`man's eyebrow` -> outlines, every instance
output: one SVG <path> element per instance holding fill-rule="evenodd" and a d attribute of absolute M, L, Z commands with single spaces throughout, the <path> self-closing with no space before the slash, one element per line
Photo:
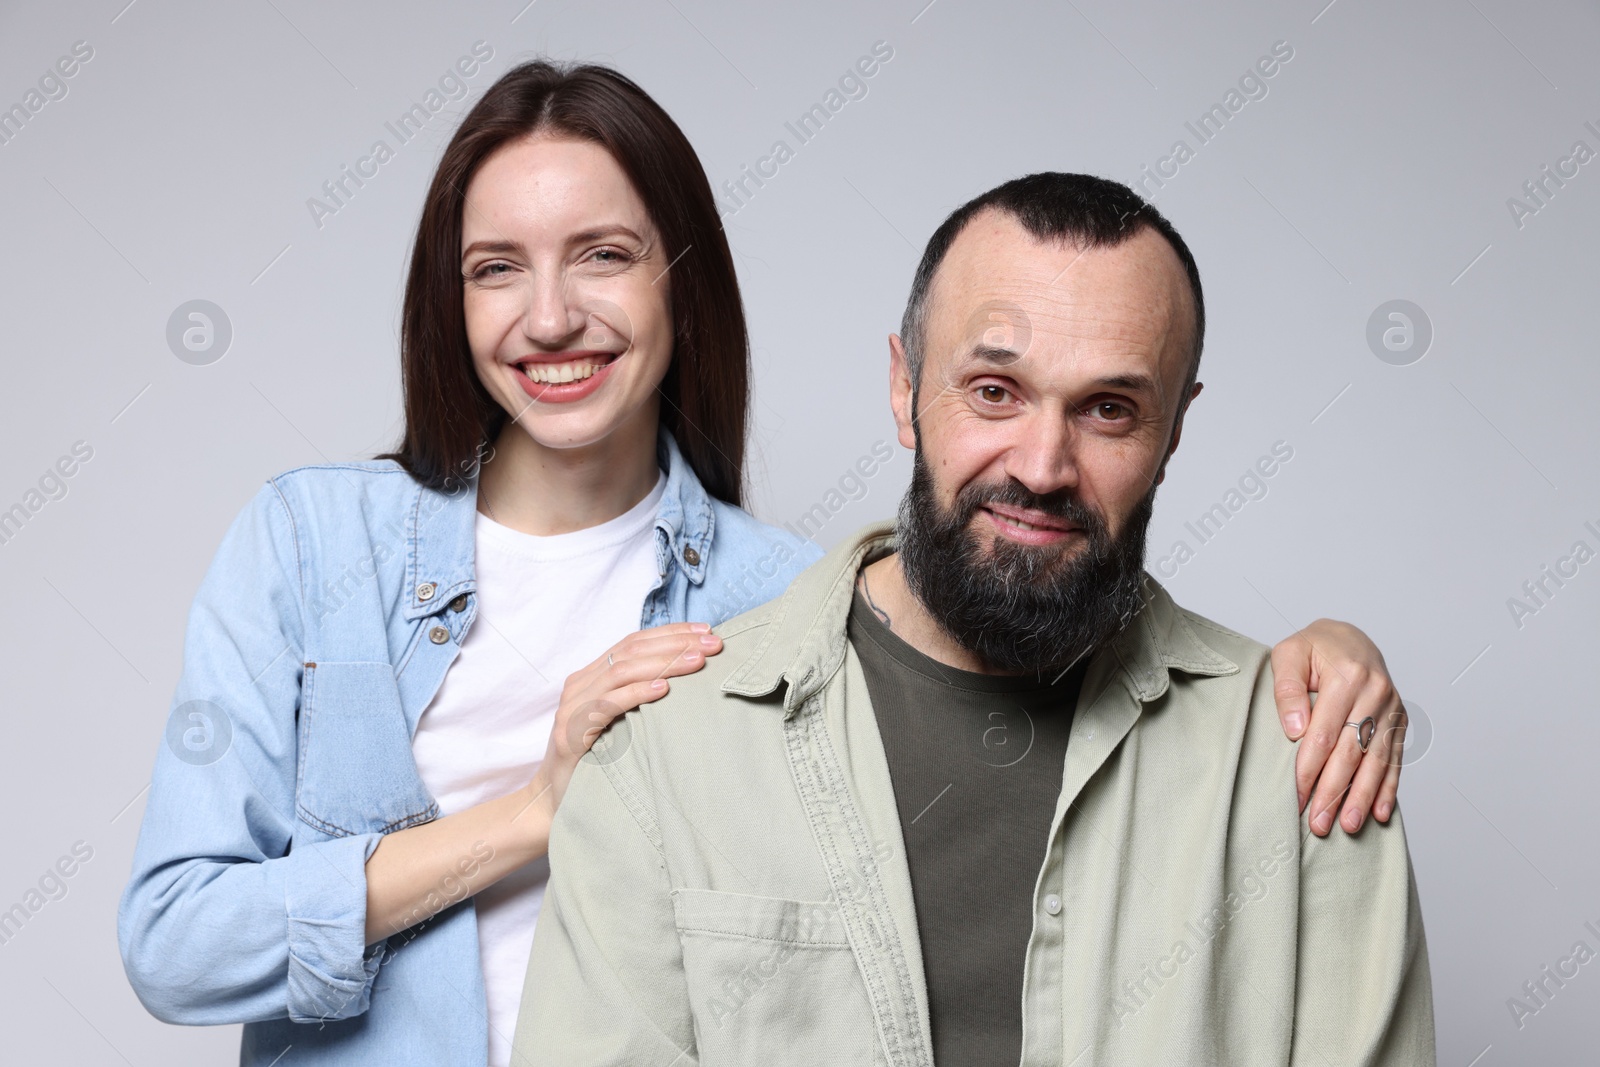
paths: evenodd
<path fill-rule="evenodd" d="M 1104 388 L 1117 389 L 1133 392 L 1155 392 L 1155 386 L 1152 378 L 1142 374 L 1120 374 L 1097 379 L 1094 384 Z"/>
<path fill-rule="evenodd" d="M 1152 393 L 1156 391 L 1154 380 L 1146 374 L 1115 374 L 1095 379 L 1091 384 L 1094 388 L 1123 390 L 1130 392 Z M 969 350 L 964 362 L 981 362 L 1000 368 L 1013 366 L 1021 360 L 1023 354 L 1005 346 L 979 345 Z"/>
<path fill-rule="evenodd" d="M 1005 346 L 985 345 L 979 344 L 968 351 L 965 358 L 965 362 L 981 362 L 1003 367 L 1013 365 L 1021 359 L 1023 354 Z"/>

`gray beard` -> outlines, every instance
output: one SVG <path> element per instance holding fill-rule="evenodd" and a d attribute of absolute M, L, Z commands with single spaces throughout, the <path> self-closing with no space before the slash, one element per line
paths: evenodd
<path fill-rule="evenodd" d="M 914 455 L 912 481 L 899 509 L 896 538 L 901 570 L 913 594 L 947 634 L 993 670 L 1016 673 L 1041 673 L 1048 669 L 1063 671 L 1089 656 L 1123 628 L 1141 608 L 1146 530 L 1153 512 L 1155 485 L 1129 516 L 1123 533 L 1112 539 L 1101 514 L 1067 494 L 1036 495 L 1014 480 L 995 486 L 974 483 L 963 488 L 948 513 L 939 509 L 932 478 L 918 447 Z M 996 537 L 985 547 L 971 527 L 976 509 L 990 502 L 1043 511 L 1081 527 L 1089 543 L 1069 547 L 1024 545 Z"/>

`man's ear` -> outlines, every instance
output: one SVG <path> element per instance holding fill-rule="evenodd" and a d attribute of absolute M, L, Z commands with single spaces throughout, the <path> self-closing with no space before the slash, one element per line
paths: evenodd
<path fill-rule="evenodd" d="M 1190 403 L 1200 394 L 1203 388 L 1203 383 L 1195 382 L 1188 396 L 1180 406 L 1177 414 L 1173 431 L 1166 454 L 1163 458 L 1156 479 L 1156 484 L 1161 484 L 1164 479 L 1167 463 L 1178 447 L 1182 432 L 1184 419 Z"/>
<path fill-rule="evenodd" d="M 914 400 L 914 391 L 903 341 L 899 335 L 891 333 L 888 338 L 890 353 L 890 394 L 891 404 L 898 432 L 898 439 L 902 446 L 909 449 L 916 449 Z"/>

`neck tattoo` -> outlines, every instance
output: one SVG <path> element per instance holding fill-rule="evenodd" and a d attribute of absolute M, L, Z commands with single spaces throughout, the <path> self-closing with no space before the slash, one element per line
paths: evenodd
<path fill-rule="evenodd" d="M 863 593 L 869 606 L 877 618 L 886 626 L 892 628 L 892 622 L 887 612 L 877 606 L 873 600 L 867 582 L 864 568 L 858 580 Z"/>

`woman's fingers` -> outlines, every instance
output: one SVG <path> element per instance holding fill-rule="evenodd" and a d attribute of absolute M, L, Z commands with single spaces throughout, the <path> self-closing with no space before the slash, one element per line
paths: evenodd
<path fill-rule="evenodd" d="M 1327 774 L 1327 767 L 1341 740 L 1340 732 L 1354 705 L 1354 687 L 1343 679 L 1336 676 L 1324 679 L 1316 700 L 1310 704 L 1310 722 L 1300 740 L 1296 758 L 1296 786 L 1301 810 L 1305 810 L 1315 788 L 1324 802 L 1329 795 L 1319 782 L 1331 784 L 1332 780 Z M 1337 795 L 1349 783 L 1349 771 L 1331 795 Z M 1319 809 L 1312 809 L 1313 818 Z"/>
<path fill-rule="evenodd" d="M 1274 677 L 1274 698 L 1283 728 L 1290 740 L 1299 740 L 1309 723 L 1311 704 L 1308 690 L 1312 677 L 1311 641 L 1296 633 L 1278 644 L 1270 651 Z M 1305 791 L 1300 794 L 1302 809 L 1304 805 Z"/>
<path fill-rule="evenodd" d="M 1346 832 L 1355 833 L 1360 829 L 1369 813 L 1375 813 L 1375 804 L 1391 770 L 1395 771 L 1394 780 L 1398 781 L 1398 753 L 1394 748 L 1400 734 L 1392 728 L 1395 719 L 1403 717 L 1404 712 L 1396 695 L 1392 707 L 1375 716 L 1367 749 L 1362 755 L 1342 811 L 1340 821 Z M 1353 719 L 1361 730 L 1367 730 L 1359 701 Z M 1351 734 L 1357 733 L 1357 729 L 1346 727 Z"/>
<path fill-rule="evenodd" d="M 558 727 L 565 743 L 566 754 L 574 760 L 584 754 L 612 721 L 629 710 L 659 699 L 669 691 L 668 678 L 689 674 L 703 667 L 707 656 L 722 650 L 720 637 L 679 624 L 643 631 L 623 640 L 587 674 L 580 685 L 563 698 L 564 709 L 558 712 Z"/>
<path fill-rule="evenodd" d="M 1405 735 L 1408 724 L 1408 715 L 1402 702 L 1399 712 L 1398 722 L 1385 731 L 1391 737 L 1391 744 L 1384 765 L 1384 776 L 1372 814 L 1378 821 L 1387 823 L 1394 810 L 1403 756 Z"/>
<path fill-rule="evenodd" d="M 1336 740 L 1318 779 L 1308 810 L 1311 831 L 1321 837 L 1328 834 L 1352 783 L 1363 756 L 1356 730 L 1345 726 Z M 1319 730 L 1314 721 L 1313 732 Z"/>
<path fill-rule="evenodd" d="M 579 758 L 590 749 L 598 738 L 613 721 L 628 711 L 658 699 L 668 691 L 669 684 L 664 677 L 634 683 L 612 691 L 610 697 L 588 700 L 575 708 L 565 722 L 566 748 L 573 759 Z"/>
<path fill-rule="evenodd" d="M 643 680 L 691 673 L 703 666 L 706 657 L 721 651 L 721 638 L 708 632 L 661 634 L 647 631 L 630 638 L 613 651 L 611 659 L 598 679 L 602 687 L 617 688 Z"/>

